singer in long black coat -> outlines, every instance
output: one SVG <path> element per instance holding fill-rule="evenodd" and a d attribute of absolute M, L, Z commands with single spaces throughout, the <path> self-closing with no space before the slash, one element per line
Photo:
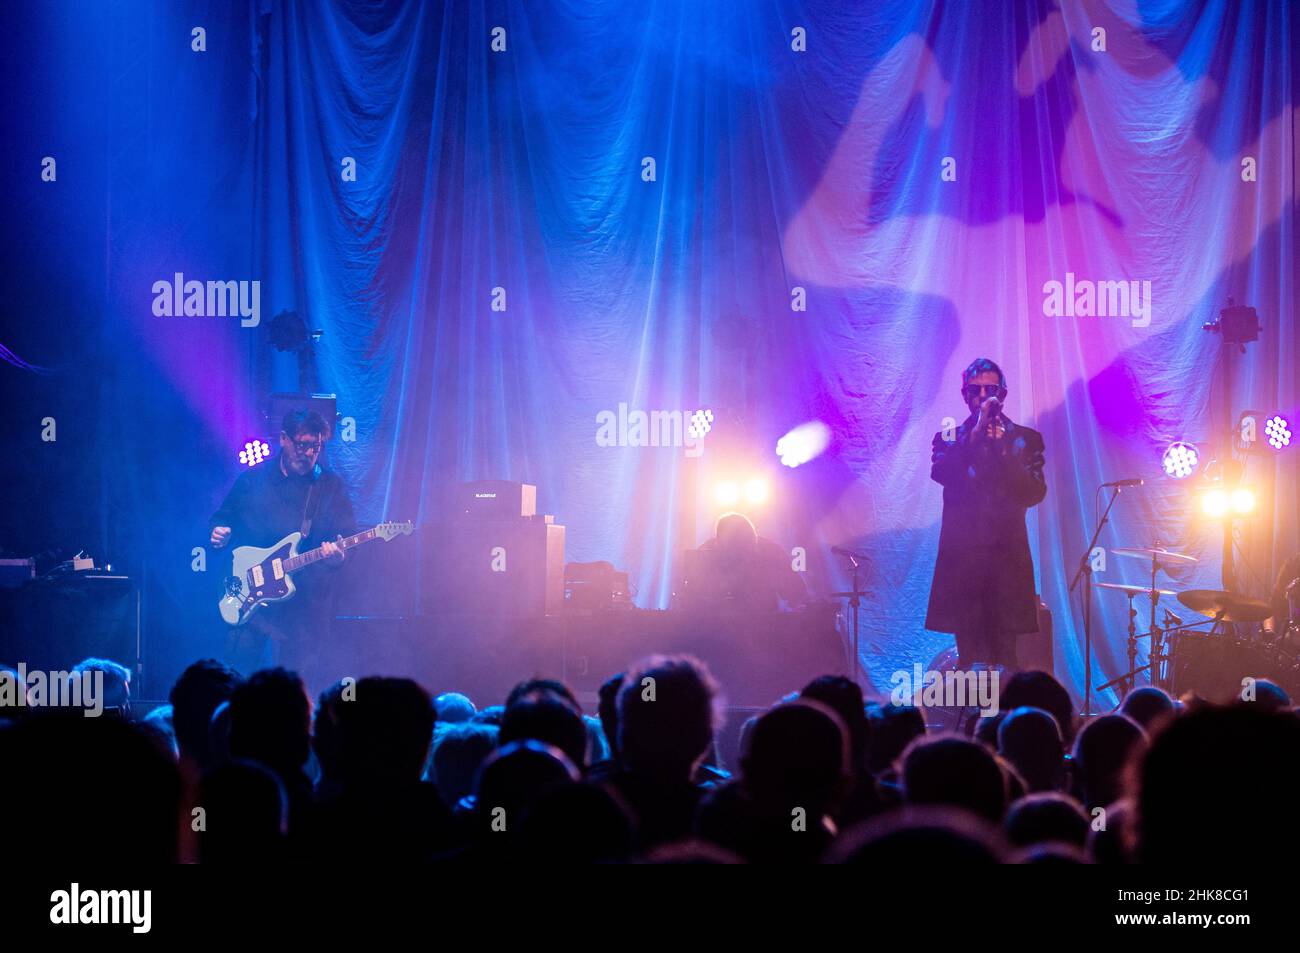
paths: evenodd
<path fill-rule="evenodd" d="M 970 441 L 969 435 L 977 420 L 973 414 L 945 441 L 943 431 L 934 435 L 931 478 L 943 486 L 943 512 L 939 546 L 925 626 L 933 631 L 958 633 L 960 646 L 962 633 L 977 632 L 1013 635 L 1035 632 L 1038 627 L 1034 573 L 1025 520 L 1026 510 L 1045 498 L 1044 445 L 1041 433 L 1002 417 L 1004 432 L 1000 438 Z"/>

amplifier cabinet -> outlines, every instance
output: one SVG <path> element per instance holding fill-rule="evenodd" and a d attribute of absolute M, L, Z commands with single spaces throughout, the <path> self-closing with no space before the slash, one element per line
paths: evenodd
<path fill-rule="evenodd" d="M 131 579 L 122 575 L 73 574 L 52 580 L 39 579 L 17 589 L 0 589 L 0 662 L 15 666 L 22 661 L 29 670 L 67 671 L 87 657 L 107 658 L 126 666 L 138 677 L 140 670 L 139 594 Z"/>
<path fill-rule="evenodd" d="M 563 609 L 565 527 L 540 518 L 499 521 L 469 521 L 435 525 L 421 529 L 419 615 L 435 615 L 449 612 L 522 617 L 559 614 Z"/>

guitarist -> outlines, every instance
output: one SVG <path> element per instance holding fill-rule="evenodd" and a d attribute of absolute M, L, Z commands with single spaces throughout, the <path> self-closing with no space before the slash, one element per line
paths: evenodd
<path fill-rule="evenodd" d="M 346 554 L 330 540 L 356 532 L 353 509 L 341 477 L 318 463 L 328 431 L 322 416 L 314 410 L 298 409 L 286 413 L 279 438 L 280 453 L 274 460 L 241 473 L 211 521 L 210 543 L 216 550 L 248 545 L 267 548 L 295 530 L 304 533 L 299 552 L 320 545 L 326 556 L 325 566 L 342 564 Z M 333 570 L 314 567 L 295 575 L 296 594 L 291 599 L 259 608 L 247 624 L 231 630 L 227 654 L 231 665 L 247 674 L 260 668 L 281 664 L 297 670 L 311 688 L 323 673 L 318 672 L 321 640 L 328 638 L 333 605 L 331 594 Z"/>

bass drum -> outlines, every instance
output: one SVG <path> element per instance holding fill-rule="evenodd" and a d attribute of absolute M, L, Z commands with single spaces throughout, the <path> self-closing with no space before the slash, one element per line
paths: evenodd
<path fill-rule="evenodd" d="M 1221 704 L 1239 700 L 1245 678 L 1266 678 L 1279 684 L 1296 701 L 1300 688 L 1300 660 L 1283 650 L 1281 645 L 1267 645 L 1239 640 L 1222 635 L 1199 633 L 1180 633 L 1174 639 L 1171 664 L 1172 678 L 1171 690 L 1176 697 L 1190 691 L 1210 702 Z"/>
<path fill-rule="evenodd" d="M 1281 636 L 1261 649 L 1266 656 L 1276 673 L 1275 679 L 1290 695 L 1293 705 L 1300 705 L 1300 629 L 1293 622 Z"/>

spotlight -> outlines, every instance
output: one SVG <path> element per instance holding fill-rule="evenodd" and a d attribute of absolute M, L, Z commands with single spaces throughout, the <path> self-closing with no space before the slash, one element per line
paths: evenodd
<path fill-rule="evenodd" d="M 775 449 L 783 465 L 793 468 L 809 461 L 824 452 L 830 441 L 830 428 L 820 421 L 812 421 L 796 427 L 778 440 Z"/>
<path fill-rule="evenodd" d="M 255 438 L 245 443 L 244 448 L 239 451 L 239 459 L 241 463 L 251 468 L 261 463 L 270 456 L 270 446 L 265 442 Z"/>
<path fill-rule="evenodd" d="M 704 437 L 710 432 L 714 416 L 713 412 L 708 409 L 701 409 L 692 413 L 688 425 L 688 435 L 696 439 Z"/>
<path fill-rule="evenodd" d="M 1249 516 L 1255 510 L 1257 501 L 1255 491 L 1248 487 L 1238 487 L 1229 491 L 1220 486 L 1213 486 L 1206 490 L 1201 497 L 1200 503 L 1203 514 L 1212 519 Z"/>
<path fill-rule="evenodd" d="M 1196 470 L 1199 462 L 1199 454 L 1197 448 L 1193 444 L 1181 441 L 1175 441 L 1168 446 L 1164 452 L 1162 460 L 1162 465 L 1165 473 L 1172 478 L 1181 479 L 1188 477 Z"/>
<path fill-rule="evenodd" d="M 1201 502 L 1202 510 L 1205 515 L 1213 519 L 1217 519 L 1226 516 L 1229 508 L 1229 497 L 1222 489 L 1215 488 L 1207 491 L 1203 496 Z"/>
<path fill-rule="evenodd" d="M 1255 509 L 1256 498 L 1252 489 L 1241 487 L 1232 491 L 1229 498 L 1230 506 L 1233 513 L 1237 515 L 1247 515 Z"/>
<path fill-rule="evenodd" d="M 750 506 L 759 506 L 768 502 L 771 496 L 770 482 L 762 475 L 739 479 L 726 479 L 715 484 L 714 495 L 716 503 L 723 508 L 730 509 L 735 507 L 743 501 Z"/>
<path fill-rule="evenodd" d="M 1266 440 L 1272 448 L 1279 451 L 1290 445 L 1292 434 L 1288 421 L 1280 415 L 1275 414 L 1267 420 L 1264 430 Z"/>

